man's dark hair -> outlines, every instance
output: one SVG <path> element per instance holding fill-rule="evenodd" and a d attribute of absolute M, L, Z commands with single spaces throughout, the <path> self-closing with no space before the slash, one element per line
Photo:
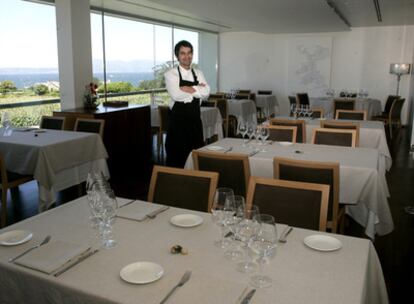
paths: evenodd
<path fill-rule="evenodd" d="M 193 52 L 193 47 L 191 43 L 185 40 L 183 40 L 179 42 L 175 45 L 174 52 L 176 57 L 178 58 L 179 52 L 181 47 L 186 47 L 191 49 L 191 52 Z"/>

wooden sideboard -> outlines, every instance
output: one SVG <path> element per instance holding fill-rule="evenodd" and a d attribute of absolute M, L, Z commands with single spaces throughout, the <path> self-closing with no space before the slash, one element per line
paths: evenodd
<path fill-rule="evenodd" d="M 149 105 L 131 105 L 124 107 L 106 107 L 100 106 L 94 110 L 81 108 L 57 111 L 53 112 L 53 116 L 66 117 L 65 130 L 73 130 L 77 118 L 93 118 L 105 120 L 104 134 L 103 140 L 109 156 L 108 161 L 108 165 L 111 175 L 111 184 L 116 185 L 120 185 L 121 191 L 115 191 L 117 195 L 123 195 L 129 197 L 135 196 L 145 192 L 150 178 L 152 168 L 151 131 L 151 114 Z"/>

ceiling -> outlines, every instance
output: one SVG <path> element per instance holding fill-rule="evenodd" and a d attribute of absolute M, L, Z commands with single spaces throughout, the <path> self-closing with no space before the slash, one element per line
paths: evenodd
<path fill-rule="evenodd" d="M 101 7 L 109 11 L 122 12 L 128 15 L 141 17 L 214 32 L 239 31 L 251 31 L 265 33 L 296 33 L 346 31 L 353 27 L 401 25 L 414 24 L 414 0 L 378 0 L 382 17 L 382 22 L 378 22 L 375 7 L 373 0 L 243 0 L 111 0 L 90 0 L 92 6 Z"/>

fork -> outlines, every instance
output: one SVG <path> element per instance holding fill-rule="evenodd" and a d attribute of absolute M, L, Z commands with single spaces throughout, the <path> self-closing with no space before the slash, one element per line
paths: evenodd
<path fill-rule="evenodd" d="M 181 287 L 190 279 L 192 271 L 186 271 L 180 280 L 178 284 L 174 286 L 172 290 L 168 293 L 160 303 L 161 304 L 165 303 L 168 299 L 178 287 Z"/>
<path fill-rule="evenodd" d="M 13 258 L 9 259 L 9 262 L 13 262 L 19 258 L 23 256 L 33 250 L 49 242 L 51 238 L 51 237 L 49 234 L 42 242 L 36 245 L 29 248 L 25 251 Z"/>

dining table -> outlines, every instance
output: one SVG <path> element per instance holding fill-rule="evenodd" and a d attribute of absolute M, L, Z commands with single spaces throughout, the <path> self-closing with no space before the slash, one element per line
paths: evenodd
<path fill-rule="evenodd" d="M 306 144 L 282 142 L 269 142 L 265 146 L 253 140 L 244 146 L 242 139 L 232 138 L 226 138 L 199 149 L 206 151 L 211 150 L 228 154 L 239 153 L 248 155 L 251 175 L 269 178 L 273 178 L 273 158 L 280 157 L 301 160 L 340 163 L 340 173 L 339 202 L 345 205 L 346 213 L 350 216 L 365 229 L 365 234 L 372 239 L 375 239 L 375 235 L 385 235 L 391 233 L 394 228 L 393 220 L 388 201 L 390 195 L 385 175 L 386 171 L 386 164 L 385 157 L 376 149 L 360 147 L 356 148 L 337 146 Z M 191 153 L 185 164 L 185 169 L 194 169 Z"/>
<path fill-rule="evenodd" d="M 367 111 L 368 120 L 369 119 L 374 116 L 382 114 L 382 105 L 380 100 L 375 98 L 363 98 L 359 97 L 355 99 L 355 110 L 363 110 Z M 334 97 L 312 97 L 309 99 L 311 108 L 323 108 L 325 113 L 325 117 L 330 118 L 335 118 L 334 107 Z"/>
<path fill-rule="evenodd" d="M 216 135 L 217 135 L 218 139 L 223 139 L 223 135 L 222 118 L 219 109 L 215 107 L 200 107 L 200 117 L 202 122 L 203 134 L 204 141 Z M 151 127 L 160 127 L 160 120 L 158 112 L 158 106 L 151 106 Z"/>
<path fill-rule="evenodd" d="M 243 121 L 246 123 L 250 123 L 257 124 L 257 114 L 256 105 L 254 101 L 250 99 L 227 99 L 228 111 L 229 115 L 231 115 L 235 116 L 238 122 Z"/>
<path fill-rule="evenodd" d="M 268 116 L 269 115 L 277 115 L 279 112 L 279 104 L 277 100 L 276 95 L 272 94 L 268 95 L 264 94 L 256 94 L 255 98 L 256 104 L 257 107 L 260 108 L 263 113 L 266 113 L 265 109 L 269 110 Z"/>
<path fill-rule="evenodd" d="M 306 142 L 311 144 L 312 140 L 312 135 L 314 130 L 321 127 L 321 122 L 334 122 L 358 124 L 359 126 L 359 147 L 378 149 L 381 154 L 385 157 L 386 169 L 389 171 L 392 165 L 392 158 L 389 149 L 385 132 L 384 123 L 380 121 L 360 120 L 345 120 L 337 119 L 327 120 L 324 118 L 318 118 L 314 119 L 308 118 L 296 118 L 298 119 L 302 119 L 305 121 L 306 135 Z M 278 116 L 277 119 L 283 119 L 294 120 L 295 118 L 287 116 Z"/>
<path fill-rule="evenodd" d="M 205 303 L 241 303 L 240 296 L 244 291 L 253 289 L 249 284 L 251 275 L 238 272 L 235 263 L 226 258 L 223 250 L 213 244 L 220 235 L 219 228 L 211 221 L 211 214 L 172 207 L 153 218 L 140 221 L 116 218 L 114 224 L 114 234 L 117 244 L 113 249 L 102 249 L 96 230 L 91 226 L 87 197 L 82 197 L 58 207 L 0 230 L 0 236 L 9 231 L 22 230 L 33 233 L 33 238 L 23 244 L 12 246 L 0 246 L 0 303 L 100 303 L 104 304 L 125 303 L 158 304 L 180 280 L 185 272 L 192 271 L 187 283 L 176 289 L 166 303 L 176 304 Z M 268 260 L 263 272 L 273 280 L 271 288 L 257 288 L 250 304 L 298 303 L 317 304 L 344 303 L 385 304 L 389 302 L 381 266 L 375 248 L 370 240 L 292 227 L 286 243 L 278 243 L 275 256 Z M 98 251 L 59 275 L 47 274 L 9 260 L 32 246 L 41 242 L 46 236 L 50 236 L 50 243 L 54 246 L 44 247 L 43 252 L 51 256 L 55 253 L 47 251 L 59 250 L 58 244 L 76 244 L 82 247 L 91 247 Z M 134 268 L 141 284 L 120 277 L 123 267 L 136 263 L 149 262 L 159 266 L 155 270 Z M 322 251 L 321 247 L 304 242 L 309 238 L 333 237 L 337 245 L 333 251 Z M 179 215 L 191 215 L 202 219 L 200 223 L 186 228 L 172 224 L 172 217 Z M 175 244 L 187 249 L 187 254 L 171 254 L 171 248 Z M 146 208 L 154 203 L 135 201 L 137 208 Z M 277 224 L 278 236 L 287 227 L 282 224 Z M 129 200 L 118 198 L 121 211 L 123 204 L 129 204 Z M 49 261 L 36 257 L 47 265 Z M 36 254 L 37 248 L 32 251 L 32 259 Z M 155 279 L 144 281 L 148 276 Z"/>
<path fill-rule="evenodd" d="M 57 192 L 86 181 L 89 172 L 102 172 L 106 177 L 110 176 L 106 160 L 108 157 L 107 151 L 99 134 L 91 133 L 47 129 L 25 128 L 13 128 L 9 130 L 0 129 L 0 153 L 3 157 L 8 171 L 24 175 L 31 175 L 37 181 L 39 189 L 39 204 L 38 208 L 40 212 L 47 210 L 52 203 L 56 201 Z"/>

